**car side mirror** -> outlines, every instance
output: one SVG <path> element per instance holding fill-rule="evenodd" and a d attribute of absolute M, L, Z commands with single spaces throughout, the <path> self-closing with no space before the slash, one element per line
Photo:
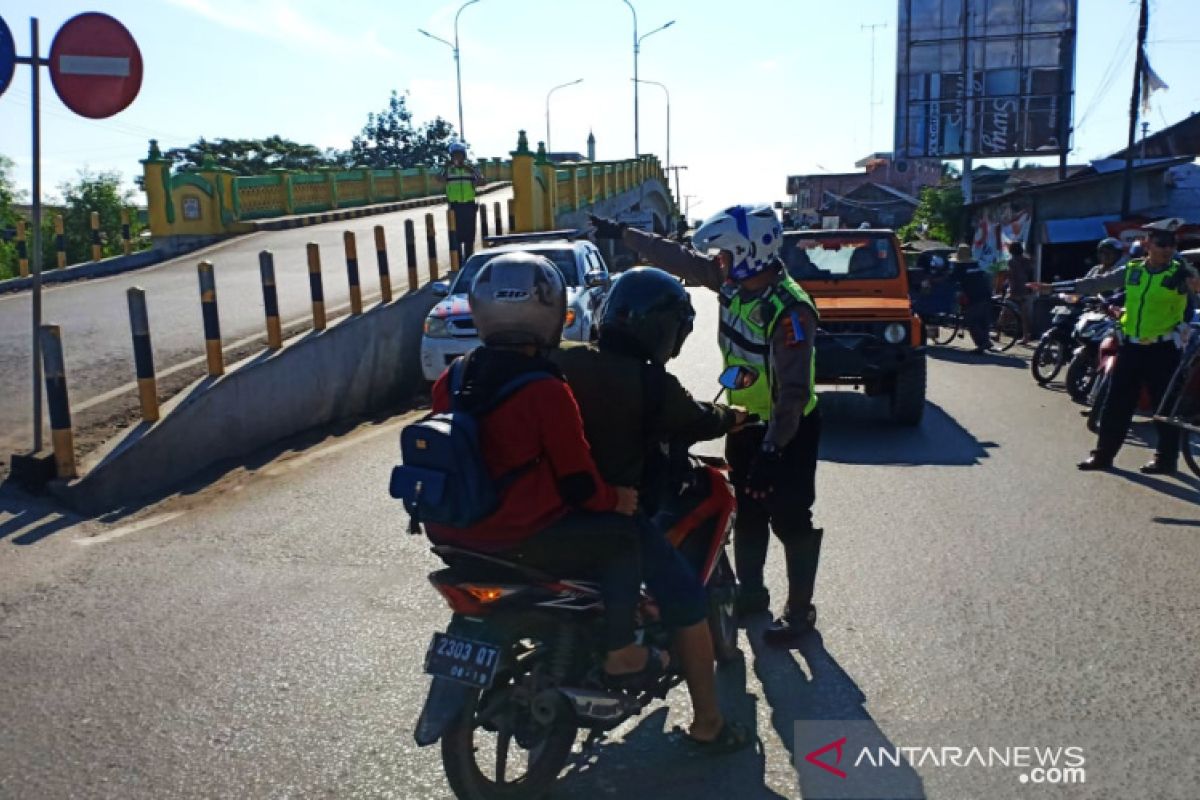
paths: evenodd
<path fill-rule="evenodd" d="M 449 295 L 450 287 L 448 281 L 437 281 L 431 284 L 432 288 L 432 292 L 435 297 L 445 297 Z"/>
<path fill-rule="evenodd" d="M 602 270 L 593 270 L 585 273 L 585 285 L 589 288 L 603 287 L 609 285 L 609 278 L 608 273 Z"/>

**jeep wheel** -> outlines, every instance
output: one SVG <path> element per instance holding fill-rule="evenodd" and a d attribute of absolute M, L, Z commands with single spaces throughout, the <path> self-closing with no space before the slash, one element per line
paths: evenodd
<path fill-rule="evenodd" d="M 895 423 L 907 426 L 917 426 L 922 418 L 925 406 L 926 380 L 927 365 L 924 355 L 919 355 L 915 363 L 897 374 L 890 397 L 890 416 Z"/>

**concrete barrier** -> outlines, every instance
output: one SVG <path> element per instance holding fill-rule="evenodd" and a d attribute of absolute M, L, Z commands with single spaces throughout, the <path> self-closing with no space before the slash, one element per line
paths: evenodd
<path fill-rule="evenodd" d="M 200 472 L 223 461 L 245 457 L 267 445 L 313 428 L 392 407 L 408 398 L 424 384 L 419 364 L 419 345 L 424 319 L 437 300 L 428 287 L 388 304 L 379 305 L 358 316 L 346 317 L 323 332 L 309 333 L 292 340 L 277 352 L 266 351 L 232 367 L 223 377 L 203 379 L 163 406 L 162 418 L 155 424 L 142 423 L 92 458 L 93 464 L 78 481 L 51 483 L 50 490 L 71 507 L 88 515 L 135 505 L 141 500 L 160 496 Z"/>

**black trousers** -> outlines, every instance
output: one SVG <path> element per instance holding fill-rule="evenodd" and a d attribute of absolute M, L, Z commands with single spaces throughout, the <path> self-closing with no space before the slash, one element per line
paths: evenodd
<path fill-rule="evenodd" d="M 639 546 L 639 523 L 633 517 L 609 513 L 573 512 L 509 550 L 496 554 L 563 578 L 593 579 L 598 581 L 605 608 L 605 645 L 607 650 L 616 650 L 633 643 L 635 638 L 635 614 L 641 591 L 642 573 Z"/>
<path fill-rule="evenodd" d="M 991 306 L 989 301 L 969 304 L 964 310 L 964 324 L 977 349 L 986 349 L 990 342 Z"/>
<path fill-rule="evenodd" d="M 454 202 L 449 204 L 455 218 L 456 232 L 456 243 L 460 258 L 460 266 L 473 254 L 475 244 L 478 207 L 475 202 L 460 203 Z"/>
<path fill-rule="evenodd" d="M 741 487 L 753 461 L 760 451 L 765 432 L 760 426 L 727 436 L 726 455 L 737 494 L 738 507 L 735 528 L 736 571 L 743 588 L 753 590 L 764 588 L 763 572 L 769 544 L 769 528 L 784 546 L 789 584 L 788 606 L 799 614 L 812 602 L 822 534 L 812 527 L 812 508 L 816 494 L 815 481 L 821 424 L 819 409 L 815 409 L 802 422 L 794 438 L 783 451 L 779 474 L 776 478 L 774 491 L 764 502 L 749 497 Z"/>
<path fill-rule="evenodd" d="M 1111 459 L 1118 453 L 1125 439 L 1144 385 L 1148 390 L 1153 408 L 1156 410 L 1180 361 L 1180 351 L 1172 341 L 1149 344 L 1135 344 L 1127 342 L 1120 346 L 1107 399 L 1101 413 L 1100 430 L 1096 451 L 1099 456 Z M 1176 465 L 1180 447 L 1179 429 L 1172 425 L 1156 422 L 1157 441 L 1156 460 L 1165 465 Z"/>

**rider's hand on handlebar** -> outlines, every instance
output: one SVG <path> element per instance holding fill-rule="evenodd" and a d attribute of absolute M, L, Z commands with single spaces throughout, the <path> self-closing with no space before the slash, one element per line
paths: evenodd
<path fill-rule="evenodd" d="M 731 409 L 734 413 L 734 424 L 729 430 L 730 433 L 735 433 L 741 431 L 748 425 L 758 422 L 760 418 L 756 415 L 751 413 L 740 407 L 732 407 Z"/>
<path fill-rule="evenodd" d="M 617 498 L 617 503 L 613 510 L 615 513 L 627 516 L 632 516 L 638 511 L 638 493 L 636 489 L 625 487 L 614 487 Z"/>

